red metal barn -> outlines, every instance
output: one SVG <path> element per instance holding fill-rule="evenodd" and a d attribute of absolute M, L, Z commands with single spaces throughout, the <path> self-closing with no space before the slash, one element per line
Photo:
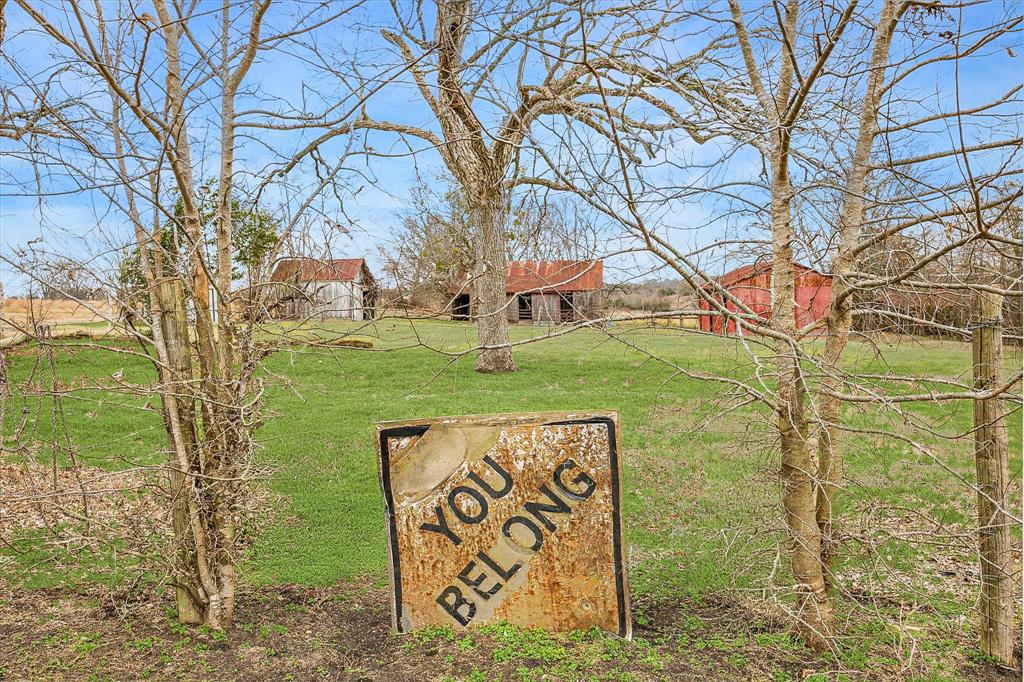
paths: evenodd
<path fill-rule="evenodd" d="M 766 320 L 771 318 L 771 262 L 759 262 L 734 269 L 718 278 L 718 284 Z M 832 291 L 832 276 L 824 274 L 798 263 L 794 263 L 796 278 L 795 300 L 796 306 L 796 323 L 798 328 L 806 326 L 825 317 L 828 313 Z M 702 331 L 723 335 L 734 335 L 736 331 L 735 321 L 718 312 L 708 301 L 701 299 L 699 303 L 700 308 L 709 312 L 700 316 L 700 327 Z M 723 303 L 724 295 L 715 292 L 715 287 L 708 283 L 703 289 Z M 732 301 L 724 301 L 726 308 L 732 312 L 738 309 Z"/>

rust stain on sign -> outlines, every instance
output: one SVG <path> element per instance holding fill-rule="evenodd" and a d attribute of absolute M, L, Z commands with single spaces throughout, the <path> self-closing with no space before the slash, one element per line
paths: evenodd
<path fill-rule="evenodd" d="M 465 628 L 502 620 L 518 625 L 561 631 L 595 627 L 627 637 L 631 636 L 628 591 L 621 529 L 616 412 L 455 417 L 378 425 L 380 472 L 387 512 L 394 630 L 401 632 L 430 625 Z"/>

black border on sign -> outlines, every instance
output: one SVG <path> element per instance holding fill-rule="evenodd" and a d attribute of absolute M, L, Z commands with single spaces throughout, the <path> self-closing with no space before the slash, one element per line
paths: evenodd
<path fill-rule="evenodd" d="M 617 608 L 619 624 L 619 636 L 625 638 L 629 629 L 627 618 L 623 558 L 620 501 L 619 467 L 615 426 L 614 420 L 609 417 L 593 417 L 589 418 L 542 423 L 543 426 L 569 425 L 593 423 L 604 423 L 608 430 L 608 435 L 611 475 L 611 485 L 613 516 L 613 548 L 615 567 Z"/>
<path fill-rule="evenodd" d="M 379 434 L 379 444 L 381 456 L 381 482 L 385 500 L 386 513 L 389 527 L 389 548 L 392 570 L 392 581 L 394 600 L 393 609 L 395 630 L 399 633 L 403 632 L 401 620 L 402 587 L 400 575 L 400 560 L 398 548 L 397 526 L 395 518 L 393 494 L 390 475 L 390 461 L 388 443 L 389 438 L 401 438 L 421 435 L 430 429 L 428 425 L 394 427 L 381 430 Z"/>
<path fill-rule="evenodd" d="M 541 423 L 537 426 L 575 425 L 595 423 L 607 426 L 611 473 L 611 488 L 613 515 L 613 549 L 615 568 L 617 607 L 619 624 L 619 636 L 625 638 L 628 632 L 623 559 L 619 470 L 615 424 L 612 418 L 602 416 Z M 429 425 L 411 425 L 382 429 L 379 433 L 379 445 L 381 456 L 381 482 L 384 495 L 389 534 L 389 548 L 392 570 L 394 624 L 397 633 L 403 633 L 400 613 L 402 592 L 397 530 L 390 474 L 390 455 L 387 442 L 392 438 L 401 438 L 421 435 L 430 429 Z"/>

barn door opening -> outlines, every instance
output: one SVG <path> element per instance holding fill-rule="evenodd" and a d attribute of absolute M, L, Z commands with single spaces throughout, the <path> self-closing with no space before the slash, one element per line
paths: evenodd
<path fill-rule="evenodd" d="M 370 320 L 375 319 L 376 315 L 377 299 L 377 292 L 376 287 L 363 289 L 364 313 L 364 319 Z"/>
<path fill-rule="evenodd" d="M 470 295 L 468 294 L 460 294 L 455 297 L 452 303 L 452 320 L 469 320 L 470 316 Z"/>
<path fill-rule="evenodd" d="M 566 322 L 574 319 L 573 293 L 571 292 L 560 294 L 559 303 L 559 316 L 561 321 Z"/>
<path fill-rule="evenodd" d="M 519 321 L 528 321 L 532 322 L 533 317 L 532 304 L 532 296 L 529 294 L 517 294 L 518 318 Z"/>

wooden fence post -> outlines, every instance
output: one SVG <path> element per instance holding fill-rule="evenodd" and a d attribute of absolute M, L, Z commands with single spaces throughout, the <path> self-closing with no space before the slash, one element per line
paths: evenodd
<path fill-rule="evenodd" d="M 987 654 L 1013 665 L 1014 584 L 1011 561 L 1011 518 L 1008 507 L 1008 444 L 1002 401 L 998 398 L 974 401 L 975 452 L 978 494 L 978 532 L 981 575 L 981 591 L 979 603 L 981 649 Z M 1001 309 L 1003 296 L 986 292 L 976 292 L 972 325 L 974 390 L 987 392 L 1001 385 L 1002 339 Z"/>

